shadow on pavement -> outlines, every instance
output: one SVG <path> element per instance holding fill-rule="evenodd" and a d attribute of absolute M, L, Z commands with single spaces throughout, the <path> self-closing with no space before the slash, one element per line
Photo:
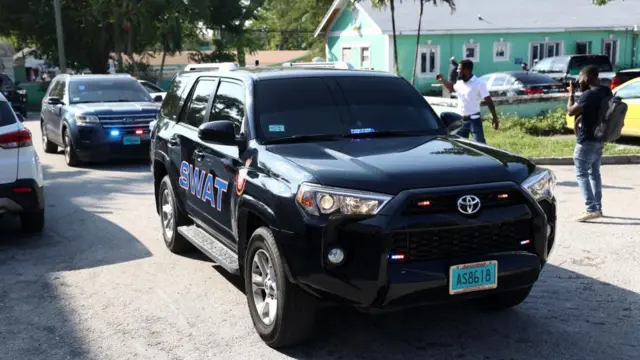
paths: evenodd
<path fill-rule="evenodd" d="M 638 359 L 640 328 L 637 323 L 640 317 L 640 294 L 552 265 L 547 265 L 539 281 L 526 302 L 517 307 L 501 313 L 482 312 L 469 305 L 459 305 L 419 308 L 373 316 L 362 314 L 350 309 L 325 309 L 319 319 L 315 336 L 311 343 L 285 352 L 289 356 L 300 359 L 345 359 L 372 358 L 363 354 L 381 354 L 379 358 L 405 358 L 406 353 L 421 359 Z M 326 349 L 342 349 L 332 351 Z"/>
<path fill-rule="evenodd" d="M 42 165 L 45 173 L 46 223 L 43 234 L 36 236 L 24 236 L 19 231 L 18 223 L 15 219 L 6 217 L 0 221 L 0 320 L 0 358 L 17 359 L 47 358 L 51 359 L 90 358 L 89 350 L 76 329 L 78 324 L 74 323 L 73 310 L 66 305 L 64 278 L 56 272 L 88 269 L 142 259 L 152 256 L 145 246 L 123 228 L 100 215 L 100 201 L 110 197 L 112 193 L 129 194 L 135 189 L 146 185 L 148 179 L 116 178 L 85 178 L 82 170 L 69 169 L 69 171 L 53 172 L 49 166 Z M 77 203 L 90 199 L 96 210 L 86 210 Z"/>

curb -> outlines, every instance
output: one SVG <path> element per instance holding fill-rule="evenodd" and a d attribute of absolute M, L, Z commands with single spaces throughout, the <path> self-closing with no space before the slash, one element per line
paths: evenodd
<path fill-rule="evenodd" d="M 602 156 L 601 163 L 603 165 L 610 165 L 633 164 L 640 164 L 640 155 L 606 155 Z M 543 157 L 541 158 L 532 158 L 531 160 L 537 165 L 573 165 L 573 157 Z"/>

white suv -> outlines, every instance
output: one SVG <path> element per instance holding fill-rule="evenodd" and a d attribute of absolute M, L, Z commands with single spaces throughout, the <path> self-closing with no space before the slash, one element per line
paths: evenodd
<path fill-rule="evenodd" d="M 30 131 L 23 126 L 24 117 L 15 113 L 6 98 L 0 93 L 0 217 L 7 214 L 20 216 L 23 232 L 42 232 L 44 225 L 44 183 L 40 160 L 33 146 L 32 135 Z"/>

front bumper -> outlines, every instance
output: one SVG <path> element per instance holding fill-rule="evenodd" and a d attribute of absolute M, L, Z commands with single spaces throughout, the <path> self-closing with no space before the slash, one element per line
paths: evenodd
<path fill-rule="evenodd" d="M 111 134 L 111 130 L 105 129 L 99 125 L 93 126 L 76 126 L 71 131 L 72 141 L 80 160 L 88 162 L 95 161 L 107 161 L 113 159 L 144 159 L 149 157 L 150 139 L 148 127 L 144 127 L 127 129 L 120 129 L 115 133 Z M 125 140 L 134 139 L 140 143 L 125 143 Z M 136 130 L 142 131 L 142 134 L 136 134 Z"/>
<path fill-rule="evenodd" d="M 19 214 L 44 210 L 44 188 L 38 185 L 36 181 L 32 179 L 20 179 L 15 182 L 7 184 L 0 184 L 0 214 Z"/>
<path fill-rule="evenodd" d="M 437 196 L 443 192 L 457 192 L 465 194 L 487 191 L 506 191 L 522 195 L 520 203 L 508 203 L 482 209 L 478 215 L 471 218 L 452 211 L 424 214 L 403 214 L 403 208 L 418 191 L 407 191 L 398 195 L 387 205 L 388 213 L 365 219 L 332 219 L 324 223 L 307 219 L 305 233 L 276 231 L 276 238 L 287 265 L 291 280 L 321 299 L 373 310 L 379 310 L 433 303 L 456 301 L 529 286 L 536 282 L 552 248 L 555 236 L 555 199 L 548 199 L 538 204 L 517 185 L 511 182 L 470 187 L 427 190 L 418 193 L 425 196 Z M 498 263 L 497 288 L 458 295 L 449 295 L 449 270 L 451 266 L 494 259 Z M 344 263 L 336 266 L 329 263 L 326 255 L 333 246 L 343 249 L 346 255 Z M 402 260 L 395 260 L 390 256 L 402 253 L 406 257 Z"/>

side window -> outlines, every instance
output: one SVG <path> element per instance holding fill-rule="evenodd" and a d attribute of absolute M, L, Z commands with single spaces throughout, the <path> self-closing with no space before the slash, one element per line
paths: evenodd
<path fill-rule="evenodd" d="M 516 84 L 517 80 L 516 78 L 512 76 L 508 76 L 507 80 L 505 84 L 505 86 L 512 86 Z"/>
<path fill-rule="evenodd" d="M 61 80 L 59 84 L 58 95 L 58 97 L 62 100 L 64 100 L 64 98 L 67 92 L 67 84 L 66 80 Z"/>
<path fill-rule="evenodd" d="M 497 74 L 499 75 L 496 75 L 492 83 L 492 87 L 497 87 L 504 86 L 508 78 L 507 75 L 501 74 Z"/>
<path fill-rule="evenodd" d="M 214 79 L 200 79 L 197 83 L 187 106 L 186 113 L 180 120 L 180 121 L 197 128 L 205 121 L 207 106 L 216 88 L 218 81 Z"/>
<path fill-rule="evenodd" d="M 0 74 L 0 88 L 7 89 L 13 88 L 14 85 L 11 79 L 6 75 Z"/>
<path fill-rule="evenodd" d="M 166 119 L 176 121 L 187 96 L 189 93 L 188 89 L 190 84 L 192 83 L 188 78 L 180 77 L 175 77 L 172 82 L 170 87 L 162 103 L 161 110 L 161 116 Z"/>
<path fill-rule="evenodd" d="M 245 113 L 244 98 L 245 98 L 244 87 L 239 84 L 230 82 L 222 81 L 213 103 L 211 110 L 211 116 L 210 121 L 223 120 L 228 120 L 233 122 L 237 136 L 241 133 L 242 126 Z"/>
<path fill-rule="evenodd" d="M 64 82 L 61 80 L 57 80 L 51 85 L 50 90 L 48 96 L 49 97 L 60 97 L 61 92 L 60 90 L 61 84 Z"/>
<path fill-rule="evenodd" d="M 636 83 L 631 83 L 617 91 L 615 95 L 620 97 L 624 99 L 631 98 L 639 98 L 640 96 L 640 82 L 634 82 Z"/>

